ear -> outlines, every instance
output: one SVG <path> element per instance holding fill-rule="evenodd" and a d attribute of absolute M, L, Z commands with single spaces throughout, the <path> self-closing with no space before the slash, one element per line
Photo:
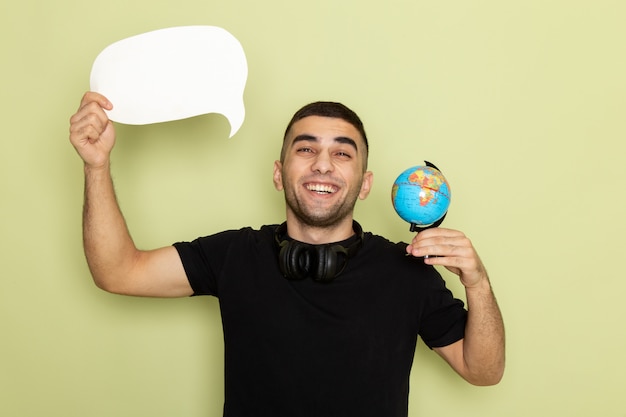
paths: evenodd
<path fill-rule="evenodd" d="M 369 171 L 368 171 L 364 173 L 360 192 L 358 197 L 362 200 L 366 199 L 370 192 L 373 184 L 373 172 Z"/>
<path fill-rule="evenodd" d="M 284 189 L 282 179 L 282 164 L 280 161 L 276 160 L 274 163 L 273 180 L 274 185 L 276 189 L 276 190 L 281 191 Z"/>

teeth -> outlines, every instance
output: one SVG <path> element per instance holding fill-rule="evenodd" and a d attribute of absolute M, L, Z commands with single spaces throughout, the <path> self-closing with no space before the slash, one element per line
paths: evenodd
<path fill-rule="evenodd" d="M 331 193 L 335 192 L 335 191 L 334 187 L 329 185 L 315 184 L 308 184 L 307 187 L 308 190 L 320 193 Z"/>

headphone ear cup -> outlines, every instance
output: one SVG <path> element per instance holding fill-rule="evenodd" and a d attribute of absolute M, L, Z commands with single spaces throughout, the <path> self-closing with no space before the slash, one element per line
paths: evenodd
<path fill-rule="evenodd" d="M 293 280 L 301 280 L 309 278 L 319 282 L 331 282 L 335 278 L 339 271 L 342 271 L 347 261 L 347 254 L 345 249 L 339 246 L 319 245 L 311 245 L 295 241 L 281 241 L 278 260 L 280 270 L 286 278 Z"/>
<path fill-rule="evenodd" d="M 280 241 L 278 260 L 279 269 L 284 276 L 287 277 L 288 275 L 287 267 L 286 262 L 286 253 L 288 250 L 287 245 L 288 247 L 288 242 L 286 241 L 282 241 L 281 243 Z"/>
<path fill-rule="evenodd" d="M 312 276 L 313 280 L 321 282 L 329 282 L 333 280 L 335 276 L 336 266 L 336 254 L 332 247 L 325 245 L 315 247 L 316 257 L 315 264 L 316 268 Z"/>
<path fill-rule="evenodd" d="M 330 282 L 344 270 L 349 258 L 353 256 L 363 244 L 363 235 L 362 228 L 357 222 L 353 222 L 353 228 L 357 239 L 347 247 L 337 244 L 314 245 L 287 239 L 287 227 L 286 222 L 275 228 L 274 239 L 278 247 L 278 266 L 284 277 L 291 280 L 301 280 L 307 278 L 320 282 Z"/>
<path fill-rule="evenodd" d="M 285 277 L 295 280 L 301 280 L 308 277 L 311 263 L 308 245 L 300 243 L 296 241 L 285 241 L 281 243 L 281 249 L 279 255 L 279 266 Z"/>

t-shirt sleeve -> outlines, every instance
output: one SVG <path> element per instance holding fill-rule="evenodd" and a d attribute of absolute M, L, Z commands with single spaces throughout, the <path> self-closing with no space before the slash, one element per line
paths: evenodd
<path fill-rule="evenodd" d="M 467 320 L 467 311 L 464 307 L 464 303 L 460 300 L 455 298 L 450 290 L 446 287 L 445 282 L 437 272 L 437 277 L 433 279 L 433 287 L 430 292 L 426 303 L 421 325 L 420 334 L 421 338 L 429 348 L 433 348 L 446 346 L 464 338 L 465 331 L 465 327 Z"/>
<path fill-rule="evenodd" d="M 238 231 L 226 231 L 214 235 L 198 238 L 190 242 L 178 242 L 173 244 L 179 254 L 188 279 L 195 295 L 208 295 L 219 296 L 218 285 L 218 279 L 223 267 L 223 263 L 234 241 L 238 235 Z"/>
<path fill-rule="evenodd" d="M 215 274 L 207 257 L 200 238 L 190 242 L 178 242 L 173 245 L 177 250 L 180 257 L 188 279 L 191 286 L 194 292 L 192 296 L 203 295 L 217 295 L 217 290 Z"/>

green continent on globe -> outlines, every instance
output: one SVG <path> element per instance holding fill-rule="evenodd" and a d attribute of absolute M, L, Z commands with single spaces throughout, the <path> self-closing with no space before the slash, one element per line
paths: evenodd
<path fill-rule="evenodd" d="M 392 186 L 391 195 L 394 208 L 401 218 L 413 225 L 422 226 L 431 225 L 444 217 L 450 204 L 450 189 L 446 179 L 441 172 L 431 166 L 416 166 L 408 169 L 401 173 Z"/>
<path fill-rule="evenodd" d="M 428 172 L 423 169 L 418 169 L 409 175 L 408 178 L 409 182 L 415 183 L 421 187 L 422 191 L 419 196 L 420 205 L 424 206 L 432 202 L 437 196 L 437 194 L 445 180 L 439 172 L 435 170 Z"/>

